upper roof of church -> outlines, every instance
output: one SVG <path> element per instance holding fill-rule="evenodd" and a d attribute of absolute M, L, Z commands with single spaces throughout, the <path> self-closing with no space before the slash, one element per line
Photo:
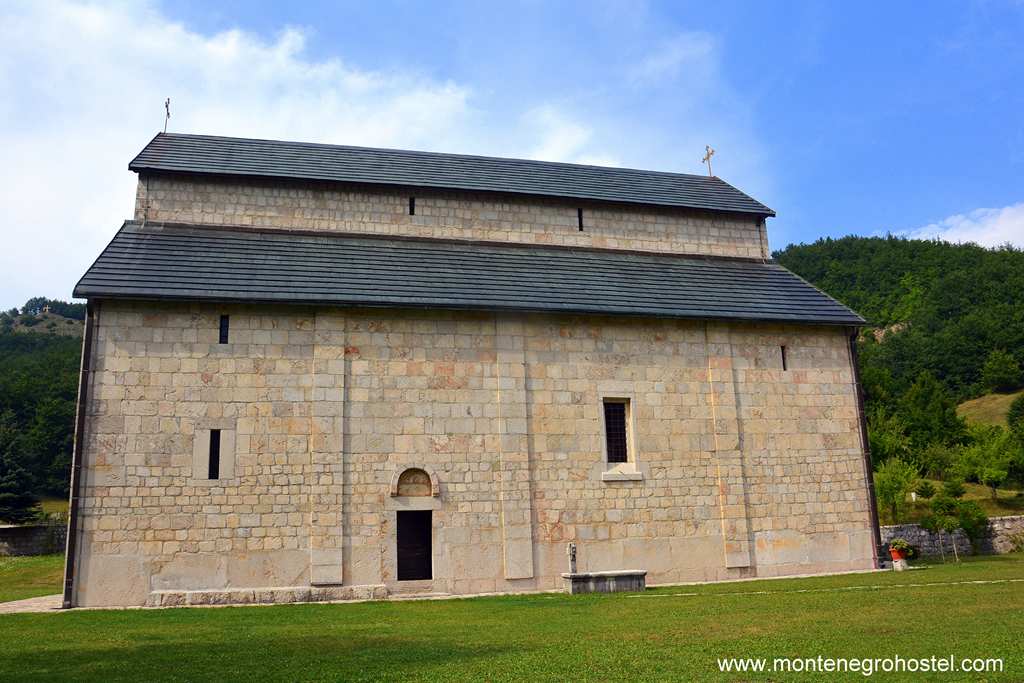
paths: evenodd
<path fill-rule="evenodd" d="M 587 165 L 427 152 L 200 135 L 159 133 L 131 162 L 128 169 L 139 172 L 176 172 L 331 181 L 535 195 L 664 206 L 774 216 L 776 212 L 717 177 Z"/>

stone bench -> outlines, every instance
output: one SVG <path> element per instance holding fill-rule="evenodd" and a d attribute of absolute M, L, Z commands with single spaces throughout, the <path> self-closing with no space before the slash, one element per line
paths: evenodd
<path fill-rule="evenodd" d="M 561 575 L 565 581 L 566 591 L 572 594 L 644 591 L 646 586 L 646 570 L 617 570 L 614 571 L 565 573 Z"/>

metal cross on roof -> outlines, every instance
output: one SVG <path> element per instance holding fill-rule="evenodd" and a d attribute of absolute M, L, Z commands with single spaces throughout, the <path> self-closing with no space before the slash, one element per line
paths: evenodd
<path fill-rule="evenodd" d="M 168 132 L 167 131 L 167 127 L 170 116 L 171 116 L 169 107 L 170 103 L 170 98 L 168 97 L 165 101 L 165 118 L 164 133 Z"/>
<path fill-rule="evenodd" d="M 713 177 L 712 168 L 711 157 L 715 154 L 715 150 L 708 145 L 706 145 L 706 155 L 701 159 L 702 163 L 706 163 L 708 168 L 708 175 Z"/>

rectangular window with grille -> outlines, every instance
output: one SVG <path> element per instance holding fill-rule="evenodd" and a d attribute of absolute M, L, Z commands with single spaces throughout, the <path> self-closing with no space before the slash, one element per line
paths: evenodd
<path fill-rule="evenodd" d="M 629 404 L 627 400 L 620 400 L 606 399 L 603 404 L 604 412 L 606 445 L 607 459 L 609 463 L 624 463 L 628 461 L 628 412 Z"/>

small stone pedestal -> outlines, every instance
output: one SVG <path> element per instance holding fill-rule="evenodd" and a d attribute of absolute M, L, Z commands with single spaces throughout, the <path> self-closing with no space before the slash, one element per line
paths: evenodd
<path fill-rule="evenodd" d="M 572 594 L 644 591 L 646 586 L 646 570 L 620 570 L 614 571 L 574 573 L 563 573 L 562 576 L 565 581 L 566 591 Z"/>

